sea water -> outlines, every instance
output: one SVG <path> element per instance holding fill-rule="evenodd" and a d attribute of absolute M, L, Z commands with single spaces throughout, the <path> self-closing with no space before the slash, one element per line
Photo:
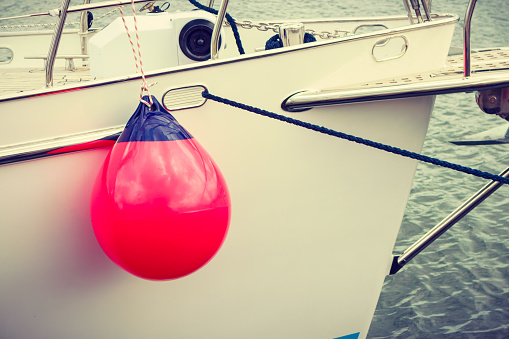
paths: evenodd
<path fill-rule="evenodd" d="M 509 189 L 503 187 L 488 199 L 395 275 L 387 277 L 378 304 L 368 336 L 374 338 L 509 338 Z M 509 145 L 455 146 L 448 141 L 508 123 L 501 118 L 482 113 L 475 104 L 474 93 L 461 93 L 441 96 L 437 99 L 422 154 L 497 174 L 509 166 Z M 419 164 L 408 204 L 394 252 L 399 254 L 457 207 L 468 197 L 486 184 L 486 180 L 426 164 Z M 336 1 L 314 0 L 259 0 L 231 0 L 229 7 L 230 14 L 237 18 L 249 18 L 261 20 L 268 18 L 308 18 L 404 14 L 404 6 L 402 0 L 340 0 Z M 478 1 L 472 23 L 472 49 L 499 46 L 509 46 L 509 0 L 504 0 Z M 61 0 L 32 1 L 28 0 L 0 0 L 0 17 L 40 12 L 59 7 Z M 468 0 L 434 0 L 432 6 L 433 11 L 459 14 L 461 18 L 454 35 L 453 46 L 462 47 L 463 19 Z M 189 9 L 193 7 L 184 0 L 171 1 L 172 8 Z M 70 15 L 68 21 L 78 21 L 77 15 Z M 19 22 L 0 22 L 0 26 Z M 97 16 L 110 10 L 99 10 Z M 37 18 L 41 22 L 52 22 L 42 18 Z M 82 1 L 71 1 L 72 6 Z M 200 0 L 205 5 L 209 0 Z M 216 9 L 220 1 L 216 0 Z"/>

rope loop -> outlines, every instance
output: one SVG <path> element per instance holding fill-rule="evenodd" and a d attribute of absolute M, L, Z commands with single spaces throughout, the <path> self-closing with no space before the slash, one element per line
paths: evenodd
<path fill-rule="evenodd" d="M 392 146 L 354 136 L 341 132 L 329 129 L 325 127 L 312 124 L 271 112 L 258 108 L 230 100 L 210 94 L 207 89 L 201 93 L 204 98 L 208 99 L 238 108 L 257 114 L 274 119 L 298 126 L 328 135 L 354 142 L 377 149 L 406 157 L 457 171 L 498 182 L 505 184 L 509 184 L 509 179 L 499 175 L 495 175 L 490 173 L 471 168 L 448 162 Z"/>
<path fill-rule="evenodd" d="M 144 83 L 143 81 L 141 85 L 140 98 L 140 102 L 144 103 L 147 107 L 151 108 L 153 105 L 153 100 L 151 94 L 150 96 L 149 88 L 157 84 L 157 82 L 152 83 L 147 85 L 146 80 Z M 149 102 L 148 103 L 145 99 L 144 101 L 144 92 L 147 92 L 149 98 Z"/>

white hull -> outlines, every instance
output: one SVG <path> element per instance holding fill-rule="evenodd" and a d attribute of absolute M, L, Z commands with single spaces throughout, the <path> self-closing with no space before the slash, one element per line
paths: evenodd
<path fill-rule="evenodd" d="M 393 249 L 416 169 L 415 161 L 241 111 L 209 100 L 201 107 L 173 112 L 174 116 L 210 153 L 227 179 L 232 201 L 232 219 L 226 241 L 212 261 L 195 273 L 177 280 L 164 282 L 144 281 L 120 269 L 104 255 L 94 236 L 89 215 L 91 186 L 109 148 L 102 148 L 0 167 L 0 214 L 3 227 L 0 236 L 1 259 L 0 264 L 0 336 L 7 338 L 198 338 L 334 338 L 356 333 L 365 338 L 384 280 L 390 268 Z M 286 113 L 279 108 L 283 99 L 300 90 L 345 85 L 440 68 L 444 62 L 453 28 L 451 24 L 404 32 L 410 47 L 402 58 L 376 63 L 369 52 L 382 36 L 268 52 L 153 72 L 149 80 L 159 82 L 150 92 L 159 99 L 169 89 L 197 85 L 204 85 L 211 93 L 332 129 L 417 152 L 421 151 L 435 97 L 425 97 L 317 108 L 301 113 Z M 0 125 L 9 127 L 0 134 L 0 145 L 11 145 L 124 124 L 137 106 L 140 81 L 136 79 L 127 81 L 98 81 L 83 89 L 41 96 L 20 95 L 0 102 Z M 432 55 L 425 52 L 431 44 L 436 49 Z"/>

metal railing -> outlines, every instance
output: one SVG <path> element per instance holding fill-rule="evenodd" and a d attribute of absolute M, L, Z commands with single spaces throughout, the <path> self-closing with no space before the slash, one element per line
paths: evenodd
<path fill-rule="evenodd" d="M 81 12 L 80 21 L 80 34 L 81 54 L 83 55 L 87 55 L 88 53 L 87 38 L 85 35 L 89 28 L 88 16 L 86 11 Z M 91 0 L 84 0 L 84 4 L 89 4 Z"/>
<path fill-rule="evenodd" d="M 453 226 L 498 189 L 504 184 L 496 181 L 492 181 L 487 184 L 455 210 L 408 248 L 400 255 L 394 257 L 390 273 L 391 275 L 396 273 L 411 260 L 420 253 L 449 229 Z M 509 167 L 499 174 L 499 175 L 505 178 L 509 178 Z"/>
<path fill-rule="evenodd" d="M 45 72 L 46 78 L 46 87 L 53 87 L 53 71 L 56 55 L 61 38 L 62 33 L 65 21 L 67 16 L 70 0 L 63 0 L 59 13 L 59 20 L 54 32 L 48 53 Z"/>
<path fill-rule="evenodd" d="M 120 0 L 116 1 L 109 1 L 91 4 L 86 0 L 84 4 L 76 6 L 69 7 L 70 0 L 63 0 L 60 8 L 46 13 L 39 13 L 35 16 L 44 15 L 53 15 L 57 12 L 59 19 L 53 35 L 51 44 L 48 53 L 45 72 L 46 72 L 46 87 L 53 87 L 53 71 L 56 55 L 66 19 L 68 13 L 87 12 L 85 11 L 104 8 L 121 6 L 131 4 L 131 1 L 124 1 Z M 150 2 L 150 0 L 134 0 L 134 3 L 141 3 Z M 31 17 L 36 15 L 27 15 Z"/>
<path fill-rule="evenodd" d="M 218 12 L 216 21 L 212 35 L 211 41 L 211 45 L 210 49 L 211 53 L 211 60 L 216 60 L 218 57 L 219 43 L 219 39 L 220 31 L 224 21 L 226 15 L 226 11 L 228 4 L 229 0 L 222 0 L 219 11 Z"/>
<path fill-rule="evenodd" d="M 471 22 L 474 10 L 477 0 L 470 0 L 466 12 L 464 22 L 464 28 L 463 32 L 464 42 L 464 76 L 468 78 L 471 74 L 471 45 L 470 41 L 471 35 Z"/>
<path fill-rule="evenodd" d="M 46 87 L 53 87 L 53 71 L 56 55 L 66 19 L 68 13 L 85 12 L 90 10 L 127 5 L 132 1 L 121 0 L 113 1 L 107 1 L 98 3 L 90 4 L 90 0 L 84 0 L 84 4 L 75 6 L 69 7 L 70 0 L 63 0 L 60 8 L 43 13 L 39 13 L 5 18 L 1 18 L 0 20 L 23 18 L 48 15 L 51 16 L 58 15 L 59 19 L 55 29 L 51 44 L 48 53 L 46 65 Z M 465 16 L 464 31 L 464 76 L 468 78 L 471 74 L 471 56 L 470 31 L 471 21 L 477 0 L 469 0 L 469 2 Z M 224 21 L 229 0 L 222 0 L 211 40 L 211 59 L 214 60 L 218 57 L 220 29 Z M 409 2 L 416 13 L 418 22 L 424 22 L 420 13 L 418 0 L 403 0 L 408 12 L 410 23 L 413 24 L 413 16 Z M 430 10 L 431 0 L 421 0 L 422 5 L 425 13 L 426 20 L 431 20 Z M 86 24 L 86 13 L 82 13 L 81 19 L 80 32 L 84 35 Z M 82 54 L 86 54 L 86 44 L 84 40 L 86 38 L 81 36 L 81 48 Z M 134 0 L 134 3 L 141 3 L 150 2 L 150 0 Z M 213 6 L 214 0 L 209 0 L 209 7 Z"/>
<path fill-rule="evenodd" d="M 417 23 L 421 23 L 425 21 L 431 21 L 431 0 L 421 0 L 422 5 L 425 17 L 425 20 L 422 16 L 420 9 L 419 0 L 403 0 L 403 2 L 407 11 L 408 16 L 410 24 L 414 24 L 412 9 L 414 10 L 417 21 Z"/>

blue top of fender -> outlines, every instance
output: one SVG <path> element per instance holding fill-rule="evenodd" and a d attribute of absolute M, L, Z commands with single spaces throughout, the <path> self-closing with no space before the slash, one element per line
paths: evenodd
<path fill-rule="evenodd" d="M 193 138 L 165 108 L 158 102 L 156 98 L 152 96 L 153 104 L 151 108 L 141 102 L 134 113 L 128 121 L 124 130 L 116 142 L 152 141 L 168 141 L 188 139 Z M 148 95 L 142 98 L 149 103 Z"/>

